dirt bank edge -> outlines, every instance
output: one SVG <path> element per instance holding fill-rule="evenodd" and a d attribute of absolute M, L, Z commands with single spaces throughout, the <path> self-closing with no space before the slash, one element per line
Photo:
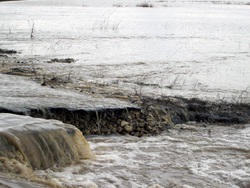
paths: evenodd
<path fill-rule="evenodd" d="M 111 135 L 109 134 L 123 135 L 127 134 L 140 137 L 142 136 L 157 135 L 163 131 L 171 128 L 178 124 L 185 123 L 190 121 L 201 122 L 205 124 L 221 124 L 225 125 L 230 124 L 246 124 L 250 122 L 250 104 L 235 104 L 222 102 L 220 103 L 215 103 L 207 101 L 203 101 L 198 99 L 189 99 L 173 97 L 167 97 L 163 99 L 144 98 L 140 103 L 140 107 L 136 108 L 110 108 L 95 110 L 83 110 L 67 108 L 56 108 L 51 107 L 40 109 L 27 109 L 24 111 L 15 111 L 12 109 L 8 109 L 0 107 L 0 113 L 11 113 L 25 115 L 47 119 L 55 119 L 74 125 L 81 130 L 84 135 Z"/>

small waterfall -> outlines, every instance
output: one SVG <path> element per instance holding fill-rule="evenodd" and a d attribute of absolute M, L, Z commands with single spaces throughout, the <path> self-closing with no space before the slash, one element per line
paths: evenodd
<path fill-rule="evenodd" d="M 29 117 L 3 113 L 0 116 L 0 172 L 9 172 L 18 174 L 22 174 L 28 170 L 45 169 L 55 166 L 64 166 L 76 163 L 83 159 L 94 159 L 95 157 L 91 151 L 89 145 L 86 140 L 78 129 L 71 125 L 65 124 L 56 120 L 47 120 Z"/>

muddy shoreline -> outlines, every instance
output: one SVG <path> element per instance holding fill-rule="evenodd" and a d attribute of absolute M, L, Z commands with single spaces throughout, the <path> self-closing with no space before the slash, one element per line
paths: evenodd
<path fill-rule="evenodd" d="M 250 104 L 242 103 L 231 103 L 223 101 L 219 102 L 204 101 L 196 98 L 190 99 L 175 97 L 163 96 L 160 98 L 152 98 L 141 95 L 127 96 L 122 96 L 111 93 L 107 93 L 103 96 L 113 98 L 122 98 L 132 104 L 136 104 L 137 107 L 129 107 L 105 108 L 93 110 L 77 109 L 66 107 L 57 107 L 29 108 L 22 111 L 13 109 L 14 108 L 0 106 L 0 113 L 9 113 L 27 115 L 40 118 L 49 119 L 55 119 L 74 125 L 82 131 L 84 135 L 111 135 L 109 134 L 123 135 L 127 134 L 140 137 L 150 135 L 157 135 L 164 131 L 174 127 L 174 125 L 193 121 L 203 123 L 205 127 L 209 124 L 245 124 L 250 122 Z M 0 49 L 0 55 L 2 67 L 1 72 L 3 74 L 15 75 L 29 77 L 40 84 L 42 89 L 43 86 L 56 89 L 59 88 L 63 88 L 71 81 L 70 78 L 51 77 L 43 75 L 34 67 L 32 63 L 27 63 L 12 54 L 18 54 L 18 51 Z M 99 90 L 98 85 L 89 91 L 89 95 Z M 59 60 L 63 63 L 73 63 L 67 61 Z"/>

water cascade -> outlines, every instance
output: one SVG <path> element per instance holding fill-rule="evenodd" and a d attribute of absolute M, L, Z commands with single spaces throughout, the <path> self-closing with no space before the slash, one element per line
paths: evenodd
<path fill-rule="evenodd" d="M 45 169 L 55 166 L 64 166 L 77 163 L 82 159 L 94 159 L 95 157 L 91 151 L 89 145 L 79 130 L 73 126 L 56 120 L 47 120 L 17 115 L 2 113 L 0 116 L 0 171 L 10 173 L 21 174 L 28 170 Z"/>

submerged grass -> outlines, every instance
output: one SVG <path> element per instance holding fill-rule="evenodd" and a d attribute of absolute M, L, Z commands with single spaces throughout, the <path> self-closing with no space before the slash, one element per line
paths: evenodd
<path fill-rule="evenodd" d="M 149 3 L 145 2 L 144 2 L 140 4 L 135 5 L 138 7 L 151 8 L 153 7 L 153 5 Z"/>

